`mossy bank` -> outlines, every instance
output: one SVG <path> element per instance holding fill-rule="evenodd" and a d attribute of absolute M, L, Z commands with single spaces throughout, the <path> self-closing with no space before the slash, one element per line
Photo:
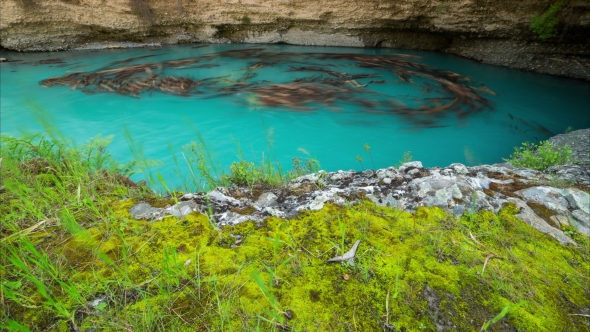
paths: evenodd
<path fill-rule="evenodd" d="M 163 198 L 117 174 L 102 152 L 93 149 L 77 154 L 63 145 L 54 150 L 38 144 L 22 145 L 20 150 L 3 150 L 1 206 L 4 222 L 1 229 L 2 327 L 14 331 L 95 331 L 99 330 L 170 331 L 288 330 L 303 331 L 474 331 L 484 327 L 490 331 L 587 331 L 590 327 L 589 239 L 575 232 L 568 233 L 579 245 L 565 245 L 514 217 L 519 211 L 513 204 L 505 204 L 497 213 L 483 211 L 455 216 L 437 207 L 419 207 L 413 213 L 382 207 L 358 197 L 341 206 L 326 203 L 321 210 L 300 212 L 290 220 L 270 216 L 258 222 L 248 221 L 220 228 L 210 213 L 192 212 L 180 218 L 169 216 L 155 222 L 133 219 L 128 210 L 142 199 L 155 206 L 175 203 L 175 195 Z M 359 244 L 355 259 L 340 263 L 328 263 L 328 259 L 347 253 L 358 239 Z"/>

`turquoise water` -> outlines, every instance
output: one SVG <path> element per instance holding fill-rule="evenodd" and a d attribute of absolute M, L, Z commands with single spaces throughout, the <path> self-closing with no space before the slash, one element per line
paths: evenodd
<path fill-rule="evenodd" d="M 426 166 L 444 166 L 456 162 L 471 165 L 495 163 L 510 155 L 514 147 L 525 141 L 536 142 L 567 130 L 590 127 L 590 83 L 486 65 L 440 53 L 379 49 L 366 49 L 288 46 L 284 45 L 212 45 L 196 47 L 188 45 L 148 49 L 81 51 L 50 53 L 21 53 L 3 52 L 2 57 L 19 61 L 0 64 L 1 133 L 14 135 L 45 130 L 39 119 L 39 110 L 46 114 L 65 136 L 83 142 L 97 135 L 115 135 L 109 151 L 123 162 L 133 157 L 123 133 L 128 130 L 148 158 L 160 160 L 166 164 L 157 169 L 171 185 L 180 185 L 189 172 L 182 155 L 182 147 L 201 137 L 216 162 L 226 168 L 236 160 L 239 146 L 247 160 L 259 160 L 263 156 L 279 162 L 288 171 L 293 157 L 316 157 L 325 170 L 374 168 L 382 168 L 397 164 L 406 150 Z M 54 85 L 55 81 L 40 81 L 77 72 L 113 77 L 109 70 L 123 70 L 139 64 L 140 70 L 126 82 L 157 78 L 159 87 L 141 91 L 137 95 L 116 93 L 104 83 L 90 84 Z M 163 87 L 164 77 L 187 77 L 198 82 L 192 91 Z M 463 92 L 451 91 L 455 83 Z M 366 143 L 370 146 L 370 156 L 363 147 Z M 144 175 L 138 174 L 132 178 L 139 181 Z M 355 159 L 363 155 L 362 165 Z M 189 59 L 182 63 L 170 60 Z"/>

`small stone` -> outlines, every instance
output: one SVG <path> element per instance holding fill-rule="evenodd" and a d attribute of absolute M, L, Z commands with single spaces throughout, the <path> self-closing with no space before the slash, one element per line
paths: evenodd
<path fill-rule="evenodd" d="M 455 163 L 449 166 L 458 174 L 460 174 L 464 175 L 468 173 L 468 171 L 465 165 L 459 163 Z"/>
<path fill-rule="evenodd" d="M 573 209 L 579 209 L 583 211 L 588 214 L 590 214 L 590 194 L 578 189 L 574 188 L 568 188 L 570 189 L 565 189 L 563 193 L 565 198 Z"/>
<path fill-rule="evenodd" d="M 267 207 L 262 210 L 266 213 L 267 213 L 272 216 L 281 218 L 285 217 L 285 213 L 279 210 L 272 207 Z"/>
<path fill-rule="evenodd" d="M 311 210 L 319 210 L 323 208 L 325 202 L 329 200 L 329 198 L 325 195 L 321 194 L 323 195 L 319 195 L 310 203 L 309 208 Z"/>
<path fill-rule="evenodd" d="M 453 208 L 453 215 L 455 215 L 457 217 L 462 216 L 465 210 L 465 207 L 462 205 L 455 205 Z"/>
<path fill-rule="evenodd" d="M 141 202 L 133 206 L 129 211 L 129 213 L 136 219 L 147 219 L 145 220 L 152 218 L 153 214 L 159 210 L 160 209 L 154 208 L 149 204 L 145 202 Z"/>
<path fill-rule="evenodd" d="M 399 168 L 399 171 L 402 172 L 409 168 L 423 168 L 423 166 L 421 162 L 419 161 L 412 161 L 414 162 L 410 162 L 402 164 Z"/>
<path fill-rule="evenodd" d="M 193 199 L 197 197 L 195 194 L 189 193 L 187 193 L 185 194 L 180 197 L 182 201 L 183 200 L 189 200 Z"/>
<path fill-rule="evenodd" d="M 581 210 L 576 210 L 572 212 L 573 219 L 571 221 L 571 225 L 576 228 L 577 231 L 587 236 L 590 236 L 590 215 Z"/>
<path fill-rule="evenodd" d="M 406 173 L 409 174 L 407 175 L 414 176 L 420 172 L 420 170 L 415 168 L 416 169 L 412 169 Z"/>
<path fill-rule="evenodd" d="M 263 192 L 259 197 L 255 204 L 260 207 L 262 208 L 269 207 L 277 205 L 277 200 L 278 198 L 274 193 L 270 192 Z"/>
<path fill-rule="evenodd" d="M 392 181 L 391 178 L 385 177 L 387 178 L 383 178 L 383 180 L 382 180 L 384 184 L 391 184 Z"/>
<path fill-rule="evenodd" d="M 101 303 L 105 303 L 107 299 L 106 296 L 103 296 L 91 301 L 87 302 L 87 306 L 91 308 L 95 308 L 99 306 Z"/>

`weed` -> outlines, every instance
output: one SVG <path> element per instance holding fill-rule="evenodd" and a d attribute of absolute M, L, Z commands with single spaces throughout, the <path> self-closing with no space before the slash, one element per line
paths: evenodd
<path fill-rule="evenodd" d="M 251 23 L 251 19 L 247 16 L 245 15 L 239 20 L 244 24 L 249 24 Z"/>
<path fill-rule="evenodd" d="M 252 187 L 255 185 L 260 185 L 274 187 L 279 186 L 285 182 L 284 176 L 282 171 L 280 165 L 274 165 L 268 160 L 265 161 L 264 153 L 260 163 L 257 167 L 253 162 L 251 162 L 241 159 L 237 162 L 232 163 L 229 168 L 230 172 L 228 174 L 221 176 L 220 181 L 221 184 L 232 184 L 240 186 L 245 186 Z"/>
<path fill-rule="evenodd" d="M 193 140 L 189 145 L 183 146 L 183 150 L 188 154 L 188 158 L 183 152 L 183 156 L 190 170 L 193 177 L 193 183 L 197 188 L 204 189 L 212 189 L 218 186 L 218 178 L 221 176 L 213 166 L 215 164 L 211 161 L 211 157 L 205 155 L 205 147 L 203 143 L 197 143 Z M 199 179 L 204 179 L 206 186 L 203 186 Z M 198 171 L 200 177 L 198 178 L 195 173 L 195 169 Z M 194 170 L 192 165 L 196 166 Z"/>
<path fill-rule="evenodd" d="M 401 160 L 398 161 L 398 164 L 395 165 L 395 167 L 398 167 L 405 163 L 411 162 L 413 160 L 413 156 L 411 155 L 411 151 L 405 151 L 403 155 Z"/>
<path fill-rule="evenodd" d="M 283 241 L 280 238 L 280 233 L 276 232 L 275 238 L 266 238 L 273 242 L 273 259 L 272 266 L 263 263 L 263 266 L 271 276 L 271 285 L 278 286 L 278 280 L 280 279 L 278 275 L 278 270 L 288 264 L 293 258 L 293 256 L 291 256 L 279 263 L 279 249 L 280 245 Z"/>
<path fill-rule="evenodd" d="M 281 315 L 282 311 L 279 306 L 279 304 L 274 294 L 271 290 L 265 283 L 260 274 L 256 269 L 251 275 L 252 280 L 257 284 L 262 293 L 264 297 L 272 307 L 273 311 L 270 311 L 266 309 L 264 310 L 266 314 L 272 318 L 270 320 L 262 316 L 258 316 L 262 319 L 272 324 L 279 323 L 277 324 L 282 324 L 284 320 L 283 316 Z"/>
<path fill-rule="evenodd" d="M 364 165 L 363 167 L 362 161 L 363 161 L 365 157 L 363 156 L 357 155 L 355 158 L 356 161 L 360 163 L 362 171 L 363 170 L 365 170 Z"/>
<path fill-rule="evenodd" d="M 573 152 L 567 145 L 558 149 L 553 143 L 547 141 L 543 141 L 538 145 L 524 142 L 522 147 L 516 147 L 513 154 L 509 158 L 504 160 L 516 167 L 520 167 L 529 168 L 541 171 L 546 169 L 552 166 L 565 164 L 572 161 L 570 158 Z"/>
<path fill-rule="evenodd" d="M 365 142 L 364 149 L 364 150 L 368 152 L 373 166 L 373 169 L 377 169 L 376 168 L 372 155 L 370 151 L 371 151 L 371 147 L 367 144 Z"/>
<path fill-rule="evenodd" d="M 519 307 L 524 306 L 528 303 L 525 301 L 521 301 L 515 304 L 509 304 L 504 307 L 502 311 L 493 318 L 490 320 L 486 321 L 480 330 L 481 331 L 487 331 L 488 327 L 492 324 L 496 323 L 502 319 L 505 316 L 512 311 L 518 308 Z"/>
<path fill-rule="evenodd" d="M 309 152 L 299 147 L 299 151 L 308 156 L 305 161 L 299 157 L 294 157 L 292 160 L 292 170 L 287 174 L 287 179 L 291 179 L 296 178 L 303 175 L 320 172 L 321 168 L 320 163 L 317 158 L 311 158 Z"/>

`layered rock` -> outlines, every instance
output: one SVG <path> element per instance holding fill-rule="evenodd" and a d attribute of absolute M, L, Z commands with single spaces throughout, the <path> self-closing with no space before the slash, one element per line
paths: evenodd
<path fill-rule="evenodd" d="M 196 2 L 185 0 L 46 0 L 0 0 L 0 44 L 5 48 L 24 51 L 106 47 L 123 47 L 171 43 L 209 42 L 214 43 L 284 43 L 305 45 L 372 47 L 386 47 L 445 51 L 488 63 L 559 75 L 590 79 L 588 68 L 590 64 L 590 4 L 586 1 L 568 1 L 559 15 L 558 35 L 546 41 L 539 39 L 529 28 L 531 15 L 544 13 L 548 7 L 546 1 L 536 0 L 514 1 L 486 1 L 402 0 L 398 1 L 372 0 L 359 1 L 341 0 L 300 1 L 296 0 L 204 0 Z"/>

